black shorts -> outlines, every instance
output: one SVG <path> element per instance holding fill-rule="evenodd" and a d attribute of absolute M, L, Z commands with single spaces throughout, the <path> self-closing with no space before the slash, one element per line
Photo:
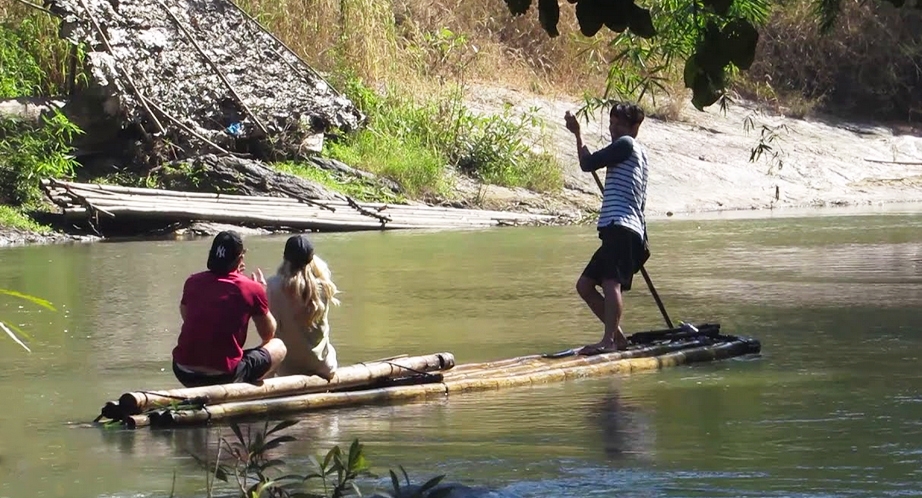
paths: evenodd
<path fill-rule="evenodd" d="M 606 280 L 614 280 L 620 284 L 623 292 L 631 289 L 633 277 L 640 269 L 649 257 L 649 251 L 642 238 L 634 231 L 622 226 L 613 224 L 599 229 L 599 237 L 602 241 L 600 247 L 596 250 L 583 272 L 582 276 L 589 278 L 599 285 Z"/>
<path fill-rule="evenodd" d="M 243 382 L 252 383 L 257 381 L 268 372 L 271 366 L 271 358 L 266 348 L 258 347 L 245 350 L 243 357 L 236 367 L 235 371 L 227 374 L 209 374 L 189 372 L 179 368 L 174 360 L 172 367 L 174 374 L 179 382 L 186 387 L 195 387 Z"/>

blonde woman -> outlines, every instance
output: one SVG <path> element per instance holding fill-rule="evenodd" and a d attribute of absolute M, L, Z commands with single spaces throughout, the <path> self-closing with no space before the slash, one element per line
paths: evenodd
<path fill-rule="evenodd" d="M 277 322 L 276 336 L 286 344 L 288 353 L 278 370 L 278 375 L 317 375 L 327 380 L 332 378 L 337 367 L 336 351 L 330 341 L 328 315 L 330 307 L 339 303 L 335 296 L 338 291 L 331 279 L 331 273 L 326 263 L 314 253 L 313 245 L 305 235 L 297 235 L 289 238 L 286 244 L 282 262 L 277 271 L 267 282 L 267 291 L 269 307 Z"/>

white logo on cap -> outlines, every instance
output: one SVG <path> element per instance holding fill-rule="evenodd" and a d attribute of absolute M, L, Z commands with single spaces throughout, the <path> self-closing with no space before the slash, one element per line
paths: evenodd
<path fill-rule="evenodd" d="M 224 258 L 226 254 L 226 251 L 224 246 L 219 246 L 216 251 L 216 254 L 217 258 Z"/>

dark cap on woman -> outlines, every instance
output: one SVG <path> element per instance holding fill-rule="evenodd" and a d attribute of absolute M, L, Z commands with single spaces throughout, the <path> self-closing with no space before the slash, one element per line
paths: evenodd
<path fill-rule="evenodd" d="M 306 235 L 294 235 L 287 240 L 283 255 L 284 259 L 296 267 L 300 268 L 306 266 L 312 261 L 314 253 L 314 249 L 313 245 Z"/>

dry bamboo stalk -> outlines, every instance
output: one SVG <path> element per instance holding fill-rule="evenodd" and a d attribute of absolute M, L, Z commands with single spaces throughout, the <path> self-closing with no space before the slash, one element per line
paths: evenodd
<path fill-rule="evenodd" d="M 366 202 L 362 203 L 363 207 L 370 209 L 377 210 L 383 207 L 385 208 L 378 212 L 385 213 L 391 210 L 395 210 L 413 208 L 424 208 L 428 211 L 459 212 L 475 212 L 493 216 L 516 216 L 553 218 L 553 216 L 527 213 L 519 213 L 500 211 L 477 209 L 466 209 L 437 206 L 424 206 L 398 205 L 383 203 Z M 340 201 L 331 201 L 329 204 L 333 206 L 346 206 L 347 204 Z"/>
<path fill-rule="evenodd" d="M 240 155 L 238 154 L 234 154 L 213 142 L 168 113 L 153 102 L 141 96 L 142 102 L 146 102 L 160 113 L 169 120 L 188 133 L 216 149 L 220 153 L 228 155 Z"/>
<path fill-rule="evenodd" d="M 318 392 L 364 386 L 380 380 L 420 372 L 428 372 L 448 370 L 454 366 L 455 362 L 453 355 L 447 352 L 419 356 L 409 357 L 386 361 L 355 364 L 339 368 L 329 382 L 317 376 L 297 375 L 269 378 L 259 385 L 244 383 L 236 383 L 193 388 L 184 388 L 162 391 L 144 391 L 124 393 L 119 399 L 118 408 L 126 415 L 135 415 L 151 409 L 167 406 L 178 400 L 197 400 L 211 405 L 228 402 Z"/>
<path fill-rule="evenodd" d="M 657 356 L 677 351 L 707 345 L 702 341 L 686 341 L 688 342 L 655 345 L 624 351 L 593 355 L 572 356 L 554 359 L 543 358 L 503 368 L 496 368 L 488 370 L 470 370 L 463 372 L 449 372 L 445 377 L 445 381 L 457 381 L 480 378 L 497 374 L 505 376 L 529 373 L 591 365 L 626 359 L 631 359 Z"/>
<path fill-rule="evenodd" d="M 133 429 L 150 426 L 151 425 L 151 421 L 149 416 L 145 414 L 140 414 L 138 415 L 131 415 L 124 418 L 124 424 L 126 428 Z"/>
<path fill-rule="evenodd" d="M 922 161 L 907 161 L 885 160 L 879 159 L 865 158 L 864 160 L 868 162 L 899 165 L 922 165 Z"/>
<path fill-rule="evenodd" d="M 255 201 L 264 200 L 270 200 L 274 202 L 285 202 L 293 204 L 298 204 L 298 200 L 287 197 L 251 196 L 232 194 L 191 192 L 160 189 L 153 189 L 102 184 L 69 182 L 60 180 L 53 180 L 55 184 L 66 186 L 73 189 L 104 193 L 119 193 L 132 194 L 141 196 L 160 197 L 169 197 L 223 199 L 234 199 Z"/>
<path fill-rule="evenodd" d="M 96 204 L 116 206 L 123 204 L 136 203 L 142 205 L 155 204 L 159 206 L 192 206 L 209 208 L 218 207 L 230 211 L 261 210 L 272 209 L 274 213 L 280 210 L 302 213 L 311 212 L 320 212 L 320 210 L 304 204 L 297 204 L 279 203 L 275 204 L 265 203 L 250 203 L 238 201 L 224 201 L 217 199 L 185 199 L 170 197 L 157 200 L 143 198 L 142 196 L 128 197 L 123 196 L 119 197 L 113 196 L 97 197 L 81 194 Z M 451 213 L 416 211 L 391 212 L 388 221 L 405 218 L 420 219 L 444 219 L 482 221 L 494 224 L 495 218 L 483 216 L 478 213 L 459 213 L 453 217 Z M 351 211 L 344 211 L 337 214 L 348 215 L 355 213 Z"/>
<path fill-rule="evenodd" d="M 250 115 L 258 127 L 266 135 L 270 134 L 267 129 L 255 113 L 249 107 L 240 96 L 236 90 L 213 60 L 207 55 L 192 35 L 181 22 L 163 2 L 158 0 L 158 4 L 164 9 L 169 16 L 183 33 L 191 44 L 212 68 L 228 89 L 241 105 L 246 113 Z"/>
<path fill-rule="evenodd" d="M 55 183 L 77 190 L 86 190 L 97 192 L 134 194 L 138 196 L 196 198 L 238 200 L 250 203 L 266 202 L 272 204 L 279 203 L 295 205 L 301 204 L 298 200 L 290 197 L 252 196 L 229 194 L 187 192 L 179 191 L 95 184 L 85 184 L 56 180 Z M 397 204 L 363 202 L 358 204 L 364 208 L 385 214 L 389 211 L 419 211 L 429 213 L 443 212 L 473 214 L 484 216 L 493 216 L 505 218 L 539 219 L 552 218 L 554 216 L 525 213 L 518 213 L 488 210 L 451 208 L 438 206 L 403 205 Z M 325 206 L 349 208 L 349 203 L 341 201 L 324 201 Z M 382 206 L 386 208 L 379 211 Z"/>
<path fill-rule="evenodd" d="M 452 393 L 461 393 L 530 385 L 590 376 L 660 369 L 694 362 L 715 360 L 757 352 L 760 348 L 757 341 L 739 339 L 721 344 L 671 352 L 661 356 L 625 359 L 569 368 L 564 368 L 504 377 L 447 381 L 441 383 L 381 388 L 362 391 L 312 394 L 264 400 L 227 403 L 198 410 L 185 410 L 162 414 L 156 424 L 161 426 L 192 425 L 208 421 L 216 421 L 246 416 L 261 415 L 272 416 L 320 409 L 433 397 L 442 397 Z"/>
<path fill-rule="evenodd" d="M 153 121 L 157 128 L 158 133 L 163 133 L 164 129 L 162 125 L 155 115 L 148 106 L 147 100 L 135 83 L 132 77 L 125 71 L 121 67 L 117 60 L 114 65 L 117 71 L 121 73 L 131 87 L 134 92 L 147 113 Z M 115 54 L 108 39 L 86 4 L 83 0 L 78 0 L 79 4 L 84 10 L 87 16 L 93 25 L 106 47 L 108 51 L 114 59 Z"/>
<path fill-rule="evenodd" d="M 370 231 L 412 229 L 446 229 L 485 228 L 492 225 L 481 224 L 479 225 L 454 223 L 448 222 L 436 224 L 411 223 L 390 223 L 383 225 L 372 220 L 362 221 L 340 221 L 320 219 L 284 219 L 269 217 L 251 217 L 220 216 L 171 212 L 161 213 L 139 210 L 130 211 L 121 210 L 122 220 L 150 219 L 182 221 L 193 220 L 205 220 L 222 223 L 282 227 L 300 230 L 324 230 L 341 232 L 350 231 Z M 83 208 L 66 208 L 63 215 L 70 219 L 84 219 L 88 211 Z"/>
<path fill-rule="evenodd" d="M 271 209 L 274 214 L 285 212 L 302 216 L 310 214 L 327 217 L 334 216 L 358 217 L 366 220 L 368 216 L 358 215 L 352 211 L 339 212 L 329 215 L 320 210 L 303 204 L 295 205 L 289 205 L 281 204 L 277 205 L 230 202 L 217 202 L 213 200 L 166 198 L 159 200 L 148 200 L 136 197 L 123 197 L 105 196 L 99 197 L 73 192 L 72 195 L 79 200 L 85 200 L 99 206 L 123 207 L 142 207 L 146 206 L 169 207 L 184 209 L 220 209 L 224 211 L 265 213 L 267 209 Z M 494 224 L 495 218 L 465 214 L 457 216 L 451 216 L 447 213 L 421 213 L 410 212 L 406 213 L 393 213 L 390 221 L 402 219 L 427 220 L 452 220 L 476 222 Z"/>
<path fill-rule="evenodd" d="M 44 7 L 37 4 L 32 3 L 25 0 L 16 0 L 16 1 L 34 9 L 39 10 L 55 17 L 61 17 L 56 14 L 50 10 Z"/>
<path fill-rule="evenodd" d="M 540 355 L 528 355 L 526 356 L 516 357 L 512 358 L 485 362 L 464 364 L 456 366 L 453 372 L 458 373 L 473 371 L 486 370 L 492 368 L 500 368 L 527 362 L 540 358 Z"/>
<path fill-rule="evenodd" d="M 155 201 L 159 205 L 176 205 L 180 203 L 184 205 L 199 204 L 211 206 L 221 205 L 229 208 L 236 207 L 243 209 L 247 206 L 269 206 L 281 208 L 289 207 L 293 209 L 304 210 L 310 208 L 301 203 L 293 202 L 277 202 L 273 203 L 265 202 L 248 202 L 241 200 L 226 201 L 215 196 L 200 198 L 188 197 L 165 196 Z M 82 193 L 80 195 L 95 202 L 113 205 L 119 202 L 154 202 L 153 196 L 127 195 L 121 195 L 108 192 L 97 198 L 95 189 L 84 189 L 74 186 L 65 186 L 69 190 Z M 436 218 L 450 212 L 435 212 L 424 210 L 402 211 L 399 214 L 422 218 Z M 486 219 L 486 215 L 477 211 L 467 211 L 459 210 L 457 213 L 461 219 L 471 219 L 475 218 Z M 399 213 L 395 211 L 391 215 L 396 215 Z M 150 197 L 150 201 L 144 199 Z"/>
<path fill-rule="evenodd" d="M 365 218 L 344 219 L 340 217 L 326 217 L 312 216 L 284 217 L 253 214 L 240 215 L 221 210 L 187 210 L 165 207 L 152 206 L 144 208 L 124 207 L 109 207 L 108 211 L 114 216 L 120 216 L 128 218 L 150 218 L 183 220 L 196 219 L 206 219 L 210 221 L 240 224 L 249 224 L 314 228 L 345 228 L 350 227 L 376 229 L 421 228 L 444 228 L 485 227 L 491 224 L 485 223 L 465 222 L 451 219 L 431 221 L 417 220 L 403 220 L 386 224 Z M 70 214 L 76 214 L 73 209 Z"/>
<path fill-rule="evenodd" d="M 353 213 L 346 212 L 330 214 L 318 210 L 304 209 L 294 209 L 277 207 L 270 210 L 262 206 L 187 202 L 174 202 L 166 201 L 154 203 L 149 201 L 138 201 L 126 199 L 120 200 L 104 198 L 88 200 L 96 207 L 109 208 L 116 212 L 119 208 L 135 208 L 161 212 L 168 208 L 177 211 L 206 211 L 216 209 L 237 215 L 260 215 L 270 212 L 277 216 L 285 215 L 300 218 L 321 218 L 329 220 L 337 220 L 341 219 L 370 221 L 368 217 Z M 437 223 L 450 220 L 453 224 L 494 225 L 493 221 L 487 218 L 439 216 L 441 217 L 428 216 L 408 215 L 394 218 L 389 221 L 404 222 L 412 221 L 418 223 Z"/>

